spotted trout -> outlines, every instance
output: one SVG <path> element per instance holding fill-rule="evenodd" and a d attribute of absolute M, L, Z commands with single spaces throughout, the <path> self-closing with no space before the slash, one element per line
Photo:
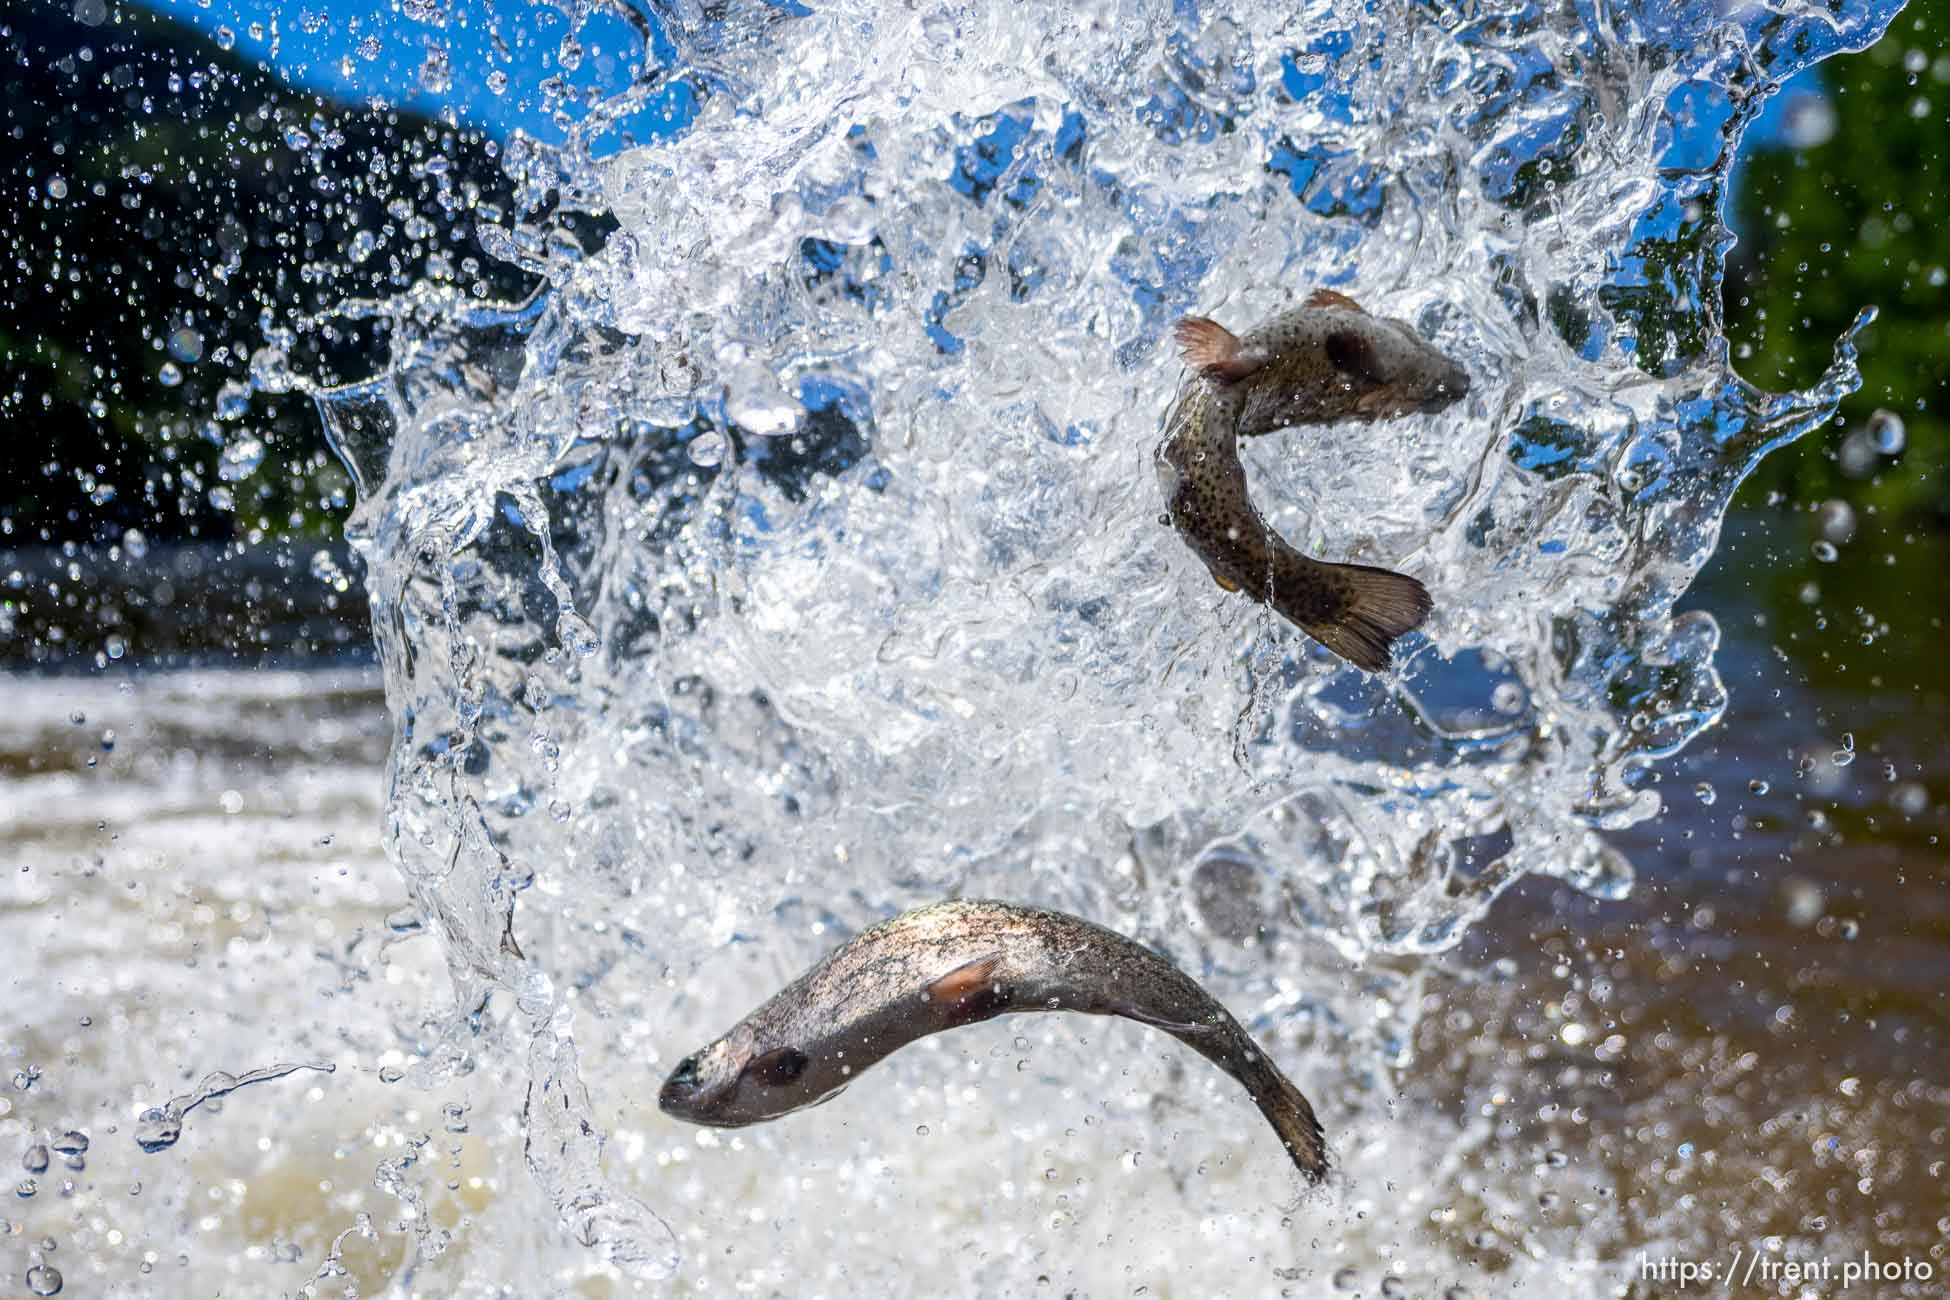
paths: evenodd
<path fill-rule="evenodd" d="M 1203 317 L 1186 317 L 1174 329 L 1183 357 L 1192 370 L 1166 415 L 1165 435 L 1154 456 L 1171 523 L 1221 587 L 1265 603 L 1336 654 L 1370 673 L 1388 666 L 1393 640 L 1422 623 L 1433 604 L 1420 581 L 1388 569 L 1316 560 L 1295 550 L 1266 523 L 1249 497 L 1237 439 L 1298 425 L 1351 419 L 1369 421 L 1444 408 L 1468 392 L 1467 374 L 1400 321 L 1371 316 L 1353 300 L 1331 290 L 1318 290 L 1299 308 L 1283 312 L 1239 337 Z"/>
<path fill-rule="evenodd" d="M 1329 1168 L 1322 1132 L 1309 1103 L 1219 1002 L 1162 956 L 1110 930 L 1068 915 L 996 901 L 950 901 L 919 908 L 872 927 L 839 948 L 709 1046 L 681 1060 L 660 1091 L 663 1112 L 700 1125 L 735 1127 L 766 1121 L 826 1101 L 875 1063 L 919 1038 L 1011 1013 L 1065 1011 L 1124 1017 L 1161 1030 L 1191 1047 L 1241 1083 L 1274 1129 L 1301 1173 L 1318 1182 Z"/>

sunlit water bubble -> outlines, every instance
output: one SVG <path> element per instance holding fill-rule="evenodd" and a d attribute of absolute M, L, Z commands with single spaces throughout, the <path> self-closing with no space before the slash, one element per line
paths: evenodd
<path fill-rule="evenodd" d="M 896 1286 L 909 1238 L 881 1226 L 871 1251 L 840 1251 L 832 1227 L 929 1206 L 931 1255 L 983 1257 L 985 1291 L 1025 1285 L 1053 1254 L 1109 1286 L 1126 1261 L 1061 1241 L 991 1253 L 998 1153 L 1080 1132 L 1076 1161 L 1147 1151 L 1119 1180 L 1147 1216 L 1177 1204 L 1224 1226 L 1215 1251 L 1253 1256 L 1289 1173 L 1236 1140 L 1236 1098 L 1145 1069 L 1148 1057 L 1069 1039 L 962 1106 L 956 1143 L 914 1141 L 952 1047 L 903 1054 L 829 1106 L 715 1145 L 657 1118 L 645 1096 L 681 1051 L 872 920 L 956 890 L 1065 907 L 1173 951 L 1321 1092 L 1350 1183 L 1414 1182 L 1383 1214 L 1301 1208 L 1375 1278 L 1406 1233 L 1469 1180 L 1437 1158 L 1460 1134 L 1438 1115 L 1384 1118 L 1393 1073 L 1413 1064 L 1417 972 L 1523 875 L 1543 872 L 1605 897 L 1631 888 L 1632 867 L 1602 836 L 1656 813 L 1646 768 L 1712 727 L 1724 708 L 1712 616 L 1673 608 L 1713 550 L 1733 490 L 1765 451 L 1821 425 L 1858 382 L 1852 333 L 1809 391 L 1761 393 L 1731 371 L 1719 316 L 1720 194 L 1739 131 L 1778 78 L 1879 33 L 1892 4 L 1483 11 L 1164 4 L 914 13 L 846 0 L 809 11 L 751 4 L 655 14 L 638 85 L 595 105 L 564 148 L 518 138 L 501 155 L 525 197 L 484 243 L 548 282 L 532 302 L 497 304 L 438 283 L 345 314 L 390 323 L 388 371 L 320 394 L 327 429 L 361 487 L 354 519 L 397 738 L 388 774 L 386 848 L 444 957 L 454 996 L 402 1084 L 439 1089 L 493 1064 L 527 1078 L 496 1097 L 555 1225 L 532 1267 L 661 1275 L 682 1237 L 699 1286 L 771 1286 L 725 1245 L 765 1221 L 768 1260 L 848 1259 L 847 1287 Z M 1170 321 L 1197 309 L 1244 329 L 1324 283 L 1411 324 L 1471 371 L 1471 397 L 1437 415 L 1260 438 L 1245 454 L 1270 523 L 1314 550 L 1415 572 L 1437 604 L 1395 678 L 1340 667 L 1268 613 L 1223 595 L 1159 517 L 1151 450 L 1179 375 Z M 1548 1290 L 1623 1224 L 1615 1209 L 1510 1254 L 1510 1280 Z M 533 1194 L 508 1181 L 460 1238 L 527 1230 Z M 251 362 L 258 389 L 293 388 L 290 341 L 268 338 Z M 588 254 L 555 225 L 578 210 L 608 212 L 616 229 Z M 1024 1233 L 1061 1215 L 1110 1231 L 1095 1203 L 1025 1204 Z M 1421 1262 L 1428 1277 L 1457 1277 L 1473 1249 L 1462 1235 Z M 818 1223 L 781 1200 L 820 1169 Z M 1173 1182 L 1212 1151 L 1229 1157 L 1211 1179 Z M 1161 1252 L 1183 1237 L 1160 1229 L 1131 1246 Z M 640 143 L 598 152 L 612 125 Z"/>

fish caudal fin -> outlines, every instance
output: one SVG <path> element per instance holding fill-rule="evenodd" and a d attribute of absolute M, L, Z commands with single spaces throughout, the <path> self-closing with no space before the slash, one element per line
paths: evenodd
<path fill-rule="evenodd" d="M 1245 351 L 1237 337 L 1208 317 L 1189 316 L 1180 319 L 1174 328 L 1174 336 L 1186 364 L 1210 377 L 1226 381 L 1241 379 L 1259 369 L 1265 360 Z"/>
<path fill-rule="evenodd" d="M 1256 1104 L 1274 1129 L 1298 1170 L 1311 1183 L 1319 1183 L 1328 1175 L 1330 1164 L 1324 1140 L 1324 1132 L 1307 1098 L 1270 1060 L 1262 1056 L 1248 1072 L 1245 1082 Z"/>
<path fill-rule="evenodd" d="M 1380 672 L 1389 666 L 1394 639 L 1420 625 L 1432 610 L 1433 601 L 1425 586 L 1413 577 L 1377 567 L 1343 564 L 1324 565 L 1347 596 L 1331 619 L 1295 620 L 1306 633 L 1352 664 L 1368 672 Z"/>

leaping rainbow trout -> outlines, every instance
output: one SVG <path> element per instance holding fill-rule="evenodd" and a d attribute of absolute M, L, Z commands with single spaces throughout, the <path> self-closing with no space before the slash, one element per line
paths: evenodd
<path fill-rule="evenodd" d="M 1225 591 L 1242 592 L 1268 605 L 1342 658 L 1371 673 L 1387 667 L 1393 640 L 1422 623 L 1433 606 L 1426 588 L 1412 577 L 1381 568 L 1319 561 L 1292 549 L 1261 517 L 1248 494 L 1237 441 L 1295 425 L 1357 419 L 1369 421 L 1446 407 L 1468 392 L 1467 374 L 1400 321 L 1371 316 L 1349 297 L 1319 289 L 1301 307 L 1281 313 L 1239 337 L 1203 317 L 1186 317 L 1174 329 L 1185 361 L 1193 369 L 1167 414 L 1165 435 L 1154 455 L 1171 523 Z"/>
<path fill-rule="evenodd" d="M 858 934 L 706 1048 L 681 1060 L 660 1091 L 663 1112 L 703 1126 L 736 1127 L 766 1121 L 828 1100 L 874 1063 L 921 1037 L 1016 1012 L 1069 1011 L 1125 1017 L 1167 1032 L 1210 1060 L 1244 1086 L 1307 1179 L 1318 1182 L 1329 1168 L 1321 1128 L 1309 1103 L 1219 1002 L 1162 956 L 1112 931 L 1065 914 L 995 901 L 947 901 L 904 913 Z"/>

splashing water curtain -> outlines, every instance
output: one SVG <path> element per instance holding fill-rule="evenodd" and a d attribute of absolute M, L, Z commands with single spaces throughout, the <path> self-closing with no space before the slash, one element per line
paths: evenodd
<path fill-rule="evenodd" d="M 876 1209 L 914 1207 L 943 1255 L 995 1242 L 983 1208 L 1045 1164 L 1033 1152 L 1115 1085 L 1120 1063 L 1069 1039 L 964 1105 L 952 1050 L 900 1059 L 847 1103 L 740 1138 L 737 1161 L 650 1117 L 655 1084 L 682 1049 L 863 923 L 954 891 L 1046 904 L 1181 950 L 1188 915 L 1220 933 L 1280 927 L 1214 987 L 1324 1100 L 1353 1207 L 1331 1231 L 1389 1259 L 1417 1211 L 1369 1214 L 1383 1184 L 1451 1186 L 1464 1137 L 1433 1116 L 1415 1143 L 1377 1121 L 1411 1055 L 1419 959 L 1445 951 L 1512 881 L 1541 872 L 1609 897 L 1631 888 L 1631 867 L 1598 836 L 1657 811 L 1636 775 L 1713 724 L 1724 706 L 1711 617 L 1671 611 L 1713 549 L 1731 492 L 1762 454 L 1822 423 L 1857 382 L 1851 336 L 1810 391 L 1761 393 L 1731 370 L 1719 315 L 1724 180 L 1743 126 L 1786 76 L 1877 37 L 1895 5 L 1348 4 L 897 7 L 842 3 L 629 9 L 641 73 L 624 92 L 571 111 L 562 148 L 517 135 L 502 155 L 526 208 L 479 231 L 484 248 L 546 280 L 530 302 L 486 304 L 439 284 L 341 310 L 391 330 L 385 372 L 317 395 L 330 437 L 359 482 L 354 521 L 396 733 L 388 771 L 386 841 L 454 986 L 406 1079 L 422 1089 L 483 1076 L 566 1233 L 536 1235 L 513 1183 L 464 1230 L 466 1295 L 488 1295 L 502 1227 L 554 1286 L 602 1272 L 733 1286 L 784 1276 L 865 1294 L 902 1276 L 898 1250 L 866 1247 Z M 1429 418 L 1277 434 L 1245 452 L 1268 522 L 1305 551 L 1413 572 L 1435 593 L 1436 613 L 1381 680 L 1343 669 L 1266 611 L 1225 602 L 1159 517 L 1150 452 L 1178 373 L 1167 328 L 1188 310 L 1255 322 L 1322 284 L 1407 321 L 1471 372 L 1469 399 Z M 1165 1096 L 1127 1125 L 1232 1162 L 1228 1182 L 1187 1191 L 1180 1215 L 1238 1243 L 1284 1239 L 1278 1152 L 1253 1164 L 1197 1081 L 1149 1076 Z M 1035 1204 L 1056 1226 L 968 1265 L 992 1295 L 1046 1271 L 1068 1208 Z M 1596 1286 L 1571 1235 L 1510 1256 L 1507 1279 Z M 794 1220 L 750 1258 L 725 1246 L 799 1196 L 861 1211 L 855 1222 Z M 969 1128 L 915 1159 L 911 1098 L 933 1087 Z M 598 252 L 559 233 L 575 212 L 614 216 Z M 1465 731 L 1438 722 L 1467 704 L 1494 721 Z M 295 385 L 267 353 L 259 384 Z"/>

